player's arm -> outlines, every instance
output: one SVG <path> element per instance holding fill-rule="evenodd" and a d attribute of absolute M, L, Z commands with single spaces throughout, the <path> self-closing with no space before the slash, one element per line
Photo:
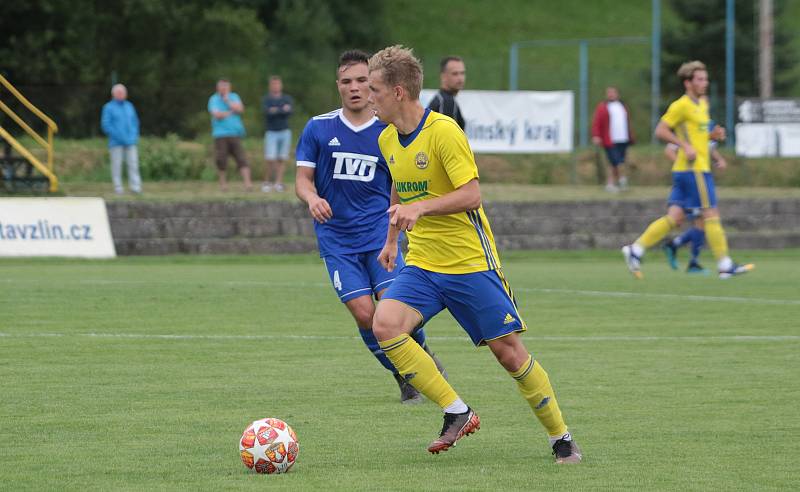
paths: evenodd
<path fill-rule="evenodd" d="M 389 208 L 390 220 L 390 225 L 397 227 L 400 231 L 411 230 L 419 218 L 423 216 L 449 215 L 466 211 L 478 209 L 481 205 L 481 197 L 479 183 L 475 177 L 454 191 L 433 199 L 419 201 L 407 205 L 395 204 Z"/>
<path fill-rule="evenodd" d="M 378 261 L 382 266 L 385 269 L 390 272 L 394 269 L 398 252 L 398 241 L 401 230 L 399 228 L 390 224 L 388 228 L 386 241 L 384 246 L 378 257 Z M 390 209 L 401 202 L 397 193 L 393 183 L 392 183 L 390 197 Z"/>
<path fill-rule="evenodd" d="M 298 166 L 296 176 L 295 189 L 297 197 L 307 204 L 310 213 L 315 220 L 320 223 L 324 223 L 332 217 L 332 210 L 328 202 L 323 198 L 318 195 L 314 182 L 315 167 Z"/>
<path fill-rule="evenodd" d="M 686 157 L 689 161 L 693 161 L 696 157 L 696 150 L 691 146 L 690 142 L 682 140 L 673 130 L 687 121 L 687 106 L 683 98 L 675 101 L 669 106 L 666 112 L 661 118 L 656 127 L 654 132 L 655 136 L 666 143 L 670 143 L 676 145 L 683 150 Z"/>
<path fill-rule="evenodd" d="M 714 162 L 715 167 L 721 170 L 727 169 L 727 162 L 720 152 L 715 148 L 713 148 L 710 153 L 712 158 L 712 162 Z"/>
<path fill-rule="evenodd" d="M 677 158 L 677 154 L 679 147 L 674 144 L 670 143 L 665 146 L 664 152 L 666 156 L 669 160 L 670 162 L 674 162 Z"/>
<path fill-rule="evenodd" d="M 673 131 L 669 124 L 662 119 L 657 125 L 655 131 L 655 136 L 664 142 L 673 144 L 683 149 L 689 161 L 693 161 L 696 157 L 696 152 L 689 142 L 686 142 L 680 139 Z"/>

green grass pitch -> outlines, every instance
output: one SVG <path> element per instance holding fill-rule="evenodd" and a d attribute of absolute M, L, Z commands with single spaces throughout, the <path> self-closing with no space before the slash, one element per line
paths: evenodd
<path fill-rule="evenodd" d="M 644 281 L 632 280 L 617 252 L 557 252 L 505 254 L 505 270 L 530 329 L 523 340 L 549 372 L 570 428 L 585 452 L 585 463 L 575 467 L 554 466 L 543 432 L 512 381 L 485 348 L 475 349 L 446 312 L 427 326 L 430 344 L 444 362 L 456 391 L 481 415 L 482 429 L 442 455 L 432 456 L 424 450 L 441 426 L 440 412 L 431 402 L 409 407 L 399 405 L 397 386 L 365 349 L 350 318 L 333 293 L 320 260 L 311 256 L 215 258 L 130 258 L 111 261 L 43 260 L 0 260 L 0 490 L 233 490 L 259 488 L 270 490 L 788 490 L 800 484 L 797 403 L 800 399 L 800 250 L 776 252 L 738 252 L 736 257 L 757 263 L 754 273 L 727 281 L 670 271 L 657 251 L 647 257 Z M 301 451 L 296 465 L 287 476 L 260 476 L 248 472 L 238 458 L 237 439 L 250 420 L 271 416 L 284 419 L 297 430 Z"/>

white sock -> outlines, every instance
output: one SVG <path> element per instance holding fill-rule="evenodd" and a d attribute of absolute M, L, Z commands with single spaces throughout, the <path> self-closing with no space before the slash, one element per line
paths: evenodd
<path fill-rule="evenodd" d="M 637 243 L 633 243 L 631 246 L 631 250 L 634 255 L 640 258 L 642 258 L 645 252 L 645 250 L 642 246 Z"/>
<path fill-rule="evenodd" d="M 718 261 L 718 268 L 721 272 L 730 270 L 733 266 L 733 262 L 731 258 L 729 256 L 725 256 L 727 257 L 724 257 Z"/>
<path fill-rule="evenodd" d="M 464 413 L 468 411 L 467 405 L 458 397 L 455 401 L 442 410 L 446 413 Z"/>
<path fill-rule="evenodd" d="M 551 446 L 558 440 L 562 439 L 566 441 L 572 441 L 572 437 L 570 433 L 568 432 L 560 436 L 550 436 L 549 439 L 550 446 Z"/>

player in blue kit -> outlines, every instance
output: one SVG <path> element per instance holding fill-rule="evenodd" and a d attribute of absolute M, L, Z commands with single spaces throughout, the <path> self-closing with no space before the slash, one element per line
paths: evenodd
<path fill-rule="evenodd" d="M 388 273 L 376 260 L 385 243 L 389 220 L 386 212 L 390 204 L 391 178 L 387 164 L 378 147 L 378 137 L 386 126 L 377 119 L 368 104 L 368 54 L 353 49 L 340 55 L 336 81 L 342 104 L 342 108 L 312 118 L 307 124 L 299 140 L 296 151 L 297 164 L 296 195 L 307 204 L 313 219 L 319 250 L 337 294 L 355 319 L 364 343 L 383 366 L 392 373 L 400 388 L 402 403 L 421 402 L 422 398 L 415 388 L 403 379 L 380 347 L 372 331 L 372 320 L 375 310 L 373 298 L 379 299 L 395 278 L 400 268 Z M 428 353 L 424 329 L 414 331 L 413 337 Z M 398 251 L 399 267 L 404 263 Z M 445 372 L 438 360 L 434 358 L 440 370 Z"/>

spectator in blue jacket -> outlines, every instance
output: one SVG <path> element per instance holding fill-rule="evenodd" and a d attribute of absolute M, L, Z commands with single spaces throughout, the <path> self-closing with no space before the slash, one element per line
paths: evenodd
<path fill-rule="evenodd" d="M 130 190 L 137 194 L 143 192 L 139 170 L 137 145 L 139 137 L 139 121 L 137 113 L 132 103 L 127 100 L 127 88 L 122 84 L 115 84 L 111 90 L 112 99 L 103 106 L 101 118 L 101 127 L 104 134 L 108 136 L 112 178 L 114 189 L 117 194 L 122 194 L 124 190 L 122 180 L 122 164 L 123 156 L 127 164 L 128 179 Z"/>

